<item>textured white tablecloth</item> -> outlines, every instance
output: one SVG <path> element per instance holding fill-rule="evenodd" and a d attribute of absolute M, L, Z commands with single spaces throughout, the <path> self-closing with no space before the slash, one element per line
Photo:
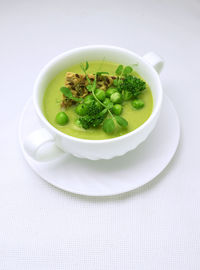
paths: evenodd
<path fill-rule="evenodd" d="M 186 1 L 153 0 L 147 1 L 87 1 L 27 1 L 0 1 L 0 102 L 1 122 L 0 139 L 1 143 L 0 154 L 0 270 L 7 270 L 47 270 L 75 269 L 80 270 L 128 270 L 171 269 L 191 270 L 200 269 L 200 127 L 199 123 L 200 113 L 200 2 L 196 0 Z M 21 110 L 31 94 L 34 81 L 40 69 L 53 57 L 69 49 L 87 44 L 110 44 L 127 48 L 142 55 L 151 50 L 165 57 L 166 65 L 161 76 L 165 92 L 172 100 L 181 119 L 182 133 L 180 145 L 176 155 L 165 171 L 152 182 L 141 188 L 123 195 L 105 198 L 92 198 L 73 195 L 59 190 L 49 185 L 37 176 L 28 166 L 23 158 L 18 145 L 17 128 Z"/>

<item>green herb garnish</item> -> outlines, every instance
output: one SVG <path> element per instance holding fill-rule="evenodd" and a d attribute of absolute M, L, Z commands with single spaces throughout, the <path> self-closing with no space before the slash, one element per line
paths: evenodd
<path fill-rule="evenodd" d="M 66 87 L 61 87 L 60 90 L 62 92 L 66 98 L 73 100 L 77 102 L 83 101 L 82 100 L 82 98 L 80 98 L 74 97 L 70 89 Z"/>
<path fill-rule="evenodd" d="M 133 70 L 131 66 L 127 66 L 119 65 L 115 71 L 116 77 L 113 81 L 113 85 L 105 91 L 101 89 L 98 89 L 97 83 L 100 79 L 102 81 L 105 79 L 99 77 L 110 73 L 106 72 L 96 72 L 94 75 L 94 79 L 89 79 L 88 74 L 89 64 L 87 60 L 84 64 L 82 62 L 80 66 L 87 80 L 87 84 L 86 88 L 90 94 L 83 98 L 74 97 L 70 89 L 66 87 L 61 87 L 60 90 L 64 95 L 68 99 L 74 100 L 78 103 L 76 107 L 75 112 L 80 116 L 76 120 L 76 124 L 84 129 L 95 128 L 102 126 L 103 131 L 109 134 L 113 133 L 115 129 L 116 124 L 125 129 L 128 125 L 128 121 L 124 118 L 120 116 L 122 114 L 124 101 L 132 100 L 132 106 L 137 109 L 141 108 L 145 105 L 142 100 L 136 99 L 138 95 L 142 93 L 146 87 L 146 83 L 142 80 L 132 75 Z"/>
<path fill-rule="evenodd" d="M 128 66 L 126 66 L 123 71 L 123 75 L 126 76 L 130 74 L 130 72 L 131 74 L 133 70 L 132 67 Z"/>
<path fill-rule="evenodd" d="M 103 128 L 104 132 L 108 133 L 109 134 L 113 133 L 114 129 L 115 129 L 115 125 L 113 119 L 109 118 L 110 119 L 106 119 L 103 124 Z"/>
<path fill-rule="evenodd" d="M 97 71 L 96 76 L 106 75 L 104 74 L 110 74 L 107 72 L 98 72 Z"/>
<path fill-rule="evenodd" d="M 118 77 L 119 76 L 122 74 L 123 70 L 123 65 L 119 65 L 116 70 L 115 73 Z"/>
<path fill-rule="evenodd" d="M 128 123 L 126 119 L 120 116 L 115 116 L 115 118 L 118 124 L 123 127 L 127 127 L 128 125 Z"/>
<path fill-rule="evenodd" d="M 88 71 L 89 65 L 88 61 L 86 61 L 85 64 L 83 63 L 80 64 L 81 69 L 85 72 L 83 73 L 86 73 L 87 69 Z"/>

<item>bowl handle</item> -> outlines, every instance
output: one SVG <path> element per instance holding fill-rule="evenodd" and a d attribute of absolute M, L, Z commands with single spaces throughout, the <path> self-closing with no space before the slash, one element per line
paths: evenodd
<path fill-rule="evenodd" d="M 143 58 L 148 64 L 152 65 L 157 72 L 160 73 L 163 68 L 164 64 L 164 60 L 159 56 L 155 53 L 154 52 L 150 52 L 146 54 L 143 57 Z"/>
<path fill-rule="evenodd" d="M 50 142 L 54 144 L 54 156 L 50 158 L 48 157 L 45 161 L 49 161 L 53 159 L 55 160 L 57 158 L 63 155 L 65 153 L 55 145 L 55 140 L 53 136 L 44 128 L 42 128 L 32 132 L 26 139 L 24 143 L 24 148 L 27 154 L 32 158 L 37 161 L 44 161 L 44 160 L 41 160 L 40 157 L 38 159 L 37 153 L 39 149 L 40 149 L 46 144 Z"/>

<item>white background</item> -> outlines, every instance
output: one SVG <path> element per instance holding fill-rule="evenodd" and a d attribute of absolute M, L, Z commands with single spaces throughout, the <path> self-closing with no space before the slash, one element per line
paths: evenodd
<path fill-rule="evenodd" d="M 170 1 L 154 0 L 133 1 L 129 0 L 117 1 L 73 1 L 6 1 L 0 0 L 0 105 L 1 121 L 0 140 L 1 144 L 0 153 L 0 270 L 50 269 L 125 270 L 174 269 L 189 270 L 200 269 L 200 127 L 199 123 L 200 113 L 200 1 Z M 53 57 L 71 48 L 90 44 L 107 44 L 125 47 L 142 55 L 149 51 L 154 51 L 164 57 L 166 64 L 161 76 L 164 90 L 174 103 L 180 118 L 182 131 L 180 144 L 175 157 L 165 171 L 153 181 L 142 188 L 119 196 L 103 198 L 92 198 L 74 195 L 57 189 L 49 185 L 37 176 L 28 166 L 22 156 L 18 143 L 17 132 L 19 117 L 25 103 L 32 93 L 33 84 L 40 69 Z"/>

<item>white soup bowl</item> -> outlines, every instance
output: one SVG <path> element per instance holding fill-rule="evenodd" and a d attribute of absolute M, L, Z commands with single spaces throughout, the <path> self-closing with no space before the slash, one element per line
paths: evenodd
<path fill-rule="evenodd" d="M 40 120 L 42 128 L 31 133 L 25 141 L 25 149 L 32 158 L 36 159 L 36 151 L 46 143 L 50 141 L 54 143 L 60 149 L 64 152 L 69 153 L 77 157 L 91 159 L 91 160 L 106 159 L 110 159 L 114 157 L 123 155 L 129 151 L 134 149 L 148 137 L 156 125 L 161 111 L 163 96 L 163 91 L 158 73 L 162 69 L 163 63 L 162 59 L 154 53 L 149 53 L 142 57 L 133 52 L 122 48 L 111 46 L 94 45 L 75 49 L 66 52 L 56 57 L 52 60 L 42 69 L 37 78 L 34 86 L 33 101 L 36 113 Z M 67 68 L 85 61 L 103 60 L 118 63 L 125 65 L 137 64 L 134 68 L 137 73 L 146 81 L 152 91 L 153 101 L 153 109 L 152 113 L 145 123 L 133 131 L 122 136 L 110 139 L 100 140 L 90 140 L 73 137 L 65 134 L 58 130 L 48 122 L 43 113 L 43 99 L 46 88 L 50 82 L 58 73 Z"/>

